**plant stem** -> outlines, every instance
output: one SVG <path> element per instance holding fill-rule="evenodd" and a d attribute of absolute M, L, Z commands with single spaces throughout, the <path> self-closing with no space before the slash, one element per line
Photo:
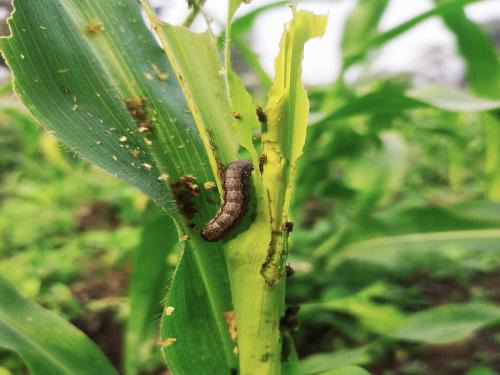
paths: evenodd
<path fill-rule="evenodd" d="M 183 23 L 183 27 L 189 28 L 192 24 L 206 1 L 207 0 L 197 0 L 199 1 L 194 1 L 191 6 L 192 8 L 190 12 Z"/>

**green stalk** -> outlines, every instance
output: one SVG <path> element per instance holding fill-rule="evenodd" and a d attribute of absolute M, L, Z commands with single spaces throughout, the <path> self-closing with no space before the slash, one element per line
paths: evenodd
<path fill-rule="evenodd" d="M 233 293 L 233 300 L 238 321 L 238 343 L 240 354 L 240 374 L 282 374 L 282 346 L 284 333 L 280 329 L 280 318 L 283 314 L 285 299 L 285 264 L 287 256 L 288 224 L 288 215 L 293 187 L 296 161 L 302 153 L 304 144 L 309 106 L 307 95 L 300 79 L 304 44 L 308 39 L 322 35 L 326 24 L 326 17 L 317 16 L 308 12 L 297 12 L 293 8 L 293 19 L 287 26 L 280 44 L 280 51 L 275 64 L 275 80 L 269 94 L 269 100 L 265 110 L 268 122 L 262 127 L 262 174 L 256 171 L 260 184 L 256 185 L 258 205 L 257 210 L 256 226 L 260 224 L 267 232 L 261 232 L 266 241 L 263 246 L 251 246 L 256 244 L 248 243 L 247 251 L 258 250 L 256 255 L 241 254 L 240 263 L 251 256 L 253 262 L 234 278 L 230 274 L 233 291 L 235 282 L 243 282 L 246 288 L 240 288 L 240 293 Z M 237 260 L 229 257 L 229 262 Z M 265 240 L 261 239 L 259 245 Z"/>

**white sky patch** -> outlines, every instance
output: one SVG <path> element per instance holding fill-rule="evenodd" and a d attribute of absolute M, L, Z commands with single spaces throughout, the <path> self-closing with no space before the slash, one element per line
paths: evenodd
<path fill-rule="evenodd" d="M 8 15 L 8 11 L 7 8 L 1 7 L 0 8 L 0 20 L 1 20 L 5 19 Z"/>
<path fill-rule="evenodd" d="M 477 22 L 485 22 L 500 18 L 500 0 L 483 0 L 483 1 L 473 4 L 468 5 L 465 9 L 467 15 L 472 21 Z"/>

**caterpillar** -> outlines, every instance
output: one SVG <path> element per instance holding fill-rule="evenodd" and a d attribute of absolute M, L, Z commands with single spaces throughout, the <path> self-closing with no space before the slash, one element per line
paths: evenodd
<path fill-rule="evenodd" d="M 214 242 L 221 239 L 236 225 L 237 225 L 245 213 L 248 205 L 249 193 L 249 184 L 250 178 L 253 168 L 251 162 L 244 160 L 239 160 L 228 165 L 224 172 L 223 179 L 223 184 L 224 196 L 222 206 L 211 220 L 203 228 L 201 234 L 202 238 L 207 241 Z"/>

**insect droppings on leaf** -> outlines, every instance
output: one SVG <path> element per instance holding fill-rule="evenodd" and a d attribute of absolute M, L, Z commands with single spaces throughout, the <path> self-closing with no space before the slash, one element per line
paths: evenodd
<path fill-rule="evenodd" d="M 272 353 L 268 352 L 267 352 L 261 356 L 260 361 L 263 362 L 268 362 L 271 357 L 272 357 Z"/>
<path fill-rule="evenodd" d="M 174 344 L 177 340 L 176 338 L 168 338 L 164 340 L 160 340 L 158 343 L 159 346 L 164 347 L 168 347 Z"/>
<path fill-rule="evenodd" d="M 130 155 L 136 158 L 141 154 L 140 150 L 136 148 L 130 151 Z"/>
<path fill-rule="evenodd" d="M 167 181 L 169 179 L 169 175 L 168 175 L 164 173 L 163 173 L 158 177 L 158 181 L 163 182 Z"/>
<path fill-rule="evenodd" d="M 156 64 L 151 64 L 151 66 L 155 72 L 157 76 L 160 81 L 164 81 L 168 80 L 169 76 L 167 73 L 165 73 L 161 72 L 159 68 L 158 68 Z"/>
<path fill-rule="evenodd" d="M 171 316 L 173 313 L 175 309 L 175 308 L 171 306 L 167 306 L 164 310 L 165 315 L 167 316 Z"/>
<path fill-rule="evenodd" d="M 282 224 L 280 228 L 283 231 L 287 231 L 285 232 L 290 233 L 292 232 L 294 227 L 294 223 L 289 221 L 288 221 L 283 224 Z"/>
<path fill-rule="evenodd" d="M 196 205 L 193 200 L 199 193 L 199 187 L 194 177 L 190 175 L 185 175 L 178 180 L 170 184 L 175 199 L 178 207 L 181 213 L 188 219 L 192 219 L 198 211 L 198 207 Z"/>
<path fill-rule="evenodd" d="M 256 112 L 259 122 L 263 123 L 267 123 L 267 116 L 262 108 L 263 107 L 257 106 L 256 108 Z"/>

